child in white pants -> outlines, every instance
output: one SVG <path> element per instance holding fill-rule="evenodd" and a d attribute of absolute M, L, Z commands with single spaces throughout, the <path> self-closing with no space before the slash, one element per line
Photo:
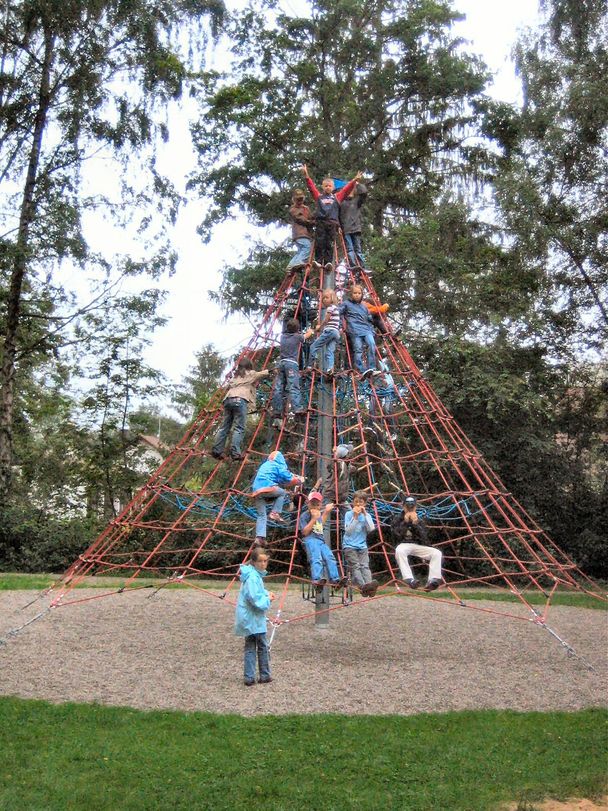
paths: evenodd
<path fill-rule="evenodd" d="M 438 588 L 443 582 L 442 573 L 442 555 L 441 551 L 424 543 L 427 539 L 428 535 L 423 517 L 419 516 L 416 511 L 416 499 L 412 496 L 407 496 L 403 502 L 403 511 L 391 522 L 391 530 L 394 540 L 403 541 L 396 546 L 395 555 L 403 579 L 410 588 L 415 589 L 419 586 L 419 582 L 414 576 L 409 563 L 409 556 L 413 555 L 429 563 L 429 573 L 425 591 L 432 591 Z"/>

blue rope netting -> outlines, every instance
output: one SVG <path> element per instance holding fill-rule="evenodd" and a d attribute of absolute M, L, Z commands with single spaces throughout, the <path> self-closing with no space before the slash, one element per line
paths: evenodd
<path fill-rule="evenodd" d="M 447 523 L 451 521 L 456 522 L 460 520 L 463 513 L 466 517 L 472 517 L 483 512 L 483 507 L 472 508 L 471 503 L 476 499 L 476 493 L 455 503 L 451 497 L 447 496 L 431 505 L 417 510 L 418 514 L 425 517 L 429 522 Z M 207 498 L 197 497 L 188 498 L 178 493 L 162 493 L 161 498 L 181 510 L 189 509 L 190 514 L 218 517 L 222 504 Z M 222 519 L 228 520 L 236 517 L 243 516 L 255 522 L 257 511 L 248 498 L 243 496 L 231 494 L 222 513 Z M 370 508 L 374 505 L 382 525 L 388 525 L 394 516 L 401 511 L 400 497 L 396 496 L 394 501 L 390 502 L 378 499 L 373 499 L 369 501 Z M 269 525 L 285 527 L 284 523 L 279 524 L 269 520 Z M 288 521 L 288 525 L 295 526 L 295 517 Z"/>

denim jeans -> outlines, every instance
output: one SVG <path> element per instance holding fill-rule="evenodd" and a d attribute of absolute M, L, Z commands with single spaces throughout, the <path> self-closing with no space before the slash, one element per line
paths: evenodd
<path fill-rule="evenodd" d="M 358 265 L 365 268 L 365 260 L 362 252 L 361 237 L 361 233 L 354 233 L 350 234 L 344 234 L 344 238 L 351 267 Z"/>
<path fill-rule="evenodd" d="M 303 538 L 302 541 L 306 551 L 311 571 L 311 580 L 317 581 L 324 577 L 323 568 L 325 564 L 330 582 L 335 583 L 339 581 L 340 577 L 335 557 L 332 551 L 322 538 L 312 535 Z"/>
<path fill-rule="evenodd" d="M 272 501 L 271 510 L 280 513 L 282 510 L 284 501 L 287 494 L 286 490 L 280 487 L 276 486 L 272 491 L 264 494 L 256 498 L 255 505 L 257 510 L 256 529 L 256 537 L 266 538 L 267 522 L 267 513 L 266 509 L 269 501 Z"/>
<path fill-rule="evenodd" d="M 259 633 L 246 636 L 244 642 L 244 680 L 248 682 L 255 682 L 256 674 L 256 654 L 260 680 L 269 679 L 271 675 L 269 657 L 269 651 L 267 642 L 266 633 Z"/>
<path fill-rule="evenodd" d="M 312 363 L 316 356 L 317 351 L 322 347 L 325 347 L 324 355 L 325 371 L 333 370 L 334 364 L 335 349 L 339 340 L 339 333 L 337 330 L 325 328 L 320 334 L 310 347 L 309 358 L 309 363 Z"/>
<path fill-rule="evenodd" d="M 294 241 L 297 248 L 296 254 L 291 259 L 287 267 L 288 270 L 297 265 L 305 264 L 309 262 L 311 250 L 312 240 L 305 237 L 301 237 Z"/>
<path fill-rule="evenodd" d="M 301 408 L 301 396 L 299 376 L 299 371 L 297 362 L 290 360 L 281 360 L 279 364 L 277 376 L 276 376 L 272 403 L 275 414 L 283 414 L 284 410 L 284 400 L 290 402 L 293 410 L 298 412 Z"/>
<path fill-rule="evenodd" d="M 241 449 L 241 445 L 245 430 L 245 423 L 247 415 L 247 400 L 237 397 L 229 397 L 224 400 L 224 415 L 222 423 L 218 432 L 215 438 L 212 450 L 218 453 L 223 452 L 227 438 L 232 426 L 233 428 L 231 453 L 236 454 L 240 453 Z"/>
<path fill-rule="evenodd" d="M 363 336 L 353 335 L 349 336 L 354 356 L 354 363 L 356 368 L 361 372 L 365 371 L 362 358 L 363 344 L 367 346 L 367 368 L 372 369 L 376 369 L 376 351 L 375 338 L 373 332 L 367 332 Z"/>

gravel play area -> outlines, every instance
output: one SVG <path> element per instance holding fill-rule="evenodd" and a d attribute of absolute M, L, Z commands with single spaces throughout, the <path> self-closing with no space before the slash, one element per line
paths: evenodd
<path fill-rule="evenodd" d="M 145 709 L 160 708 L 238 713 L 243 715 L 328 712 L 352 714 L 404 714 L 486 708 L 529 710 L 571 710 L 608 704 L 608 614 L 603 611 L 557 606 L 550 610 L 548 625 L 571 645 L 595 670 L 589 670 L 582 661 L 567 656 L 559 643 L 544 629 L 530 623 L 462 607 L 418 599 L 393 597 L 333 611 L 328 630 L 317 630 L 312 619 L 286 624 L 278 628 L 272 648 L 273 684 L 244 687 L 242 680 L 242 641 L 232 634 L 233 608 L 222 601 L 187 590 L 162 591 L 152 598 L 146 589 L 53 609 L 0 648 L 0 694 L 56 701 L 97 702 Z M 15 591 L 0 593 L 0 637 L 44 607 L 42 600 L 22 611 L 35 592 Z M 287 597 L 290 614 L 304 613 L 307 606 L 296 591 Z M 518 606 L 485 602 L 476 605 L 525 614 Z M 82 590 L 77 597 L 98 596 L 99 590 Z"/>

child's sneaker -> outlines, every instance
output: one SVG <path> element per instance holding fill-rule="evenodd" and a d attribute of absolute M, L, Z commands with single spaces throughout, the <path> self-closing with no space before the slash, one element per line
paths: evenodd
<path fill-rule="evenodd" d="M 281 514 L 275 511 L 271 511 L 269 514 L 269 519 L 277 523 L 281 523 L 282 524 L 287 523 L 285 519 L 281 516 Z"/>
<path fill-rule="evenodd" d="M 406 580 L 405 581 L 405 582 L 409 587 L 410 588 L 414 590 L 418 588 L 419 584 L 418 580 L 414 578 L 410 578 Z"/>

